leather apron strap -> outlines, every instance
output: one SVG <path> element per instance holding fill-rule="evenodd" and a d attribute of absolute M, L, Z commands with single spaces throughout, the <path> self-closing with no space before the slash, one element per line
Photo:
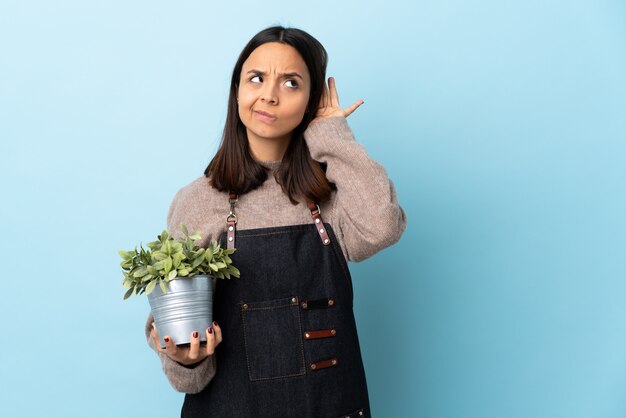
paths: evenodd
<path fill-rule="evenodd" d="M 230 211 L 227 217 L 226 225 L 227 229 L 227 248 L 235 248 L 235 241 L 237 217 L 235 210 L 235 206 L 238 199 L 238 195 L 231 192 L 229 196 Z M 316 225 L 316 227 L 323 245 L 330 245 L 331 241 L 323 222 L 319 205 L 311 201 L 307 201 L 307 205 L 311 213 L 312 218 Z"/>

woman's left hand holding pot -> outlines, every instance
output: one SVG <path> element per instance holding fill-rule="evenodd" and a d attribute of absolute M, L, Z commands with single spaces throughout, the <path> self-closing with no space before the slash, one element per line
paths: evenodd
<path fill-rule="evenodd" d="M 170 336 L 165 336 L 164 339 L 166 347 L 163 349 L 159 341 L 159 337 L 154 322 L 152 326 L 151 334 L 157 351 L 164 353 L 173 360 L 185 366 L 193 365 L 200 362 L 209 356 L 214 355 L 215 347 L 221 343 L 222 339 L 222 334 L 221 329 L 216 322 L 213 322 L 213 327 L 209 327 L 205 331 L 207 343 L 201 343 L 199 333 L 197 332 L 192 333 L 189 346 L 177 346 Z"/>

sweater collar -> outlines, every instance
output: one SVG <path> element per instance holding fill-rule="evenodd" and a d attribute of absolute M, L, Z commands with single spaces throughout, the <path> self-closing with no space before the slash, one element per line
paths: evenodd
<path fill-rule="evenodd" d="M 280 165 L 282 161 L 280 160 L 256 160 L 257 162 L 266 167 L 271 171 L 275 171 Z"/>

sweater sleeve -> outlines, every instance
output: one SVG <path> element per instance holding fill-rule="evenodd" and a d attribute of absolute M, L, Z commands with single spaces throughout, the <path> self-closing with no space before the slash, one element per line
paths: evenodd
<path fill-rule="evenodd" d="M 406 227 L 407 222 L 405 212 L 399 205 L 394 187 L 383 166 L 369 157 L 364 147 L 357 142 L 344 116 L 333 116 L 311 123 L 303 135 L 313 159 L 327 164 L 326 175 L 329 181 L 335 183 L 337 190 L 332 207 L 334 227 L 338 230 L 340 244 L 349 261 L 360 261 L 393 244 L 399 240 Z"/>
<path fill-rule="evenodd" d="M 163 371 L 172 386 L 176 391 L 188 393 L 197 393 L 204 389 L 215 375 L 216 369 L 216 364 L 215 355 L 209 356 L 192 368 L 186 367 L 179 363 L 173 360 L 165 354 L 157 351 L 152 338 L 151 333 L 153 318 L 150 313 L 145 325 L 145 333 L 148 344 L 157 354 L 161 362 Z M 183 214 L 180 208 L 185 206 L 180 203 L 182 188 L 175 196 L 170 206 L 167 218 L 167 229 L 174 237 L 178 237 L 183 233 L 178 230 Z M 192 225 L 189 225 L 191 230 Z"/>

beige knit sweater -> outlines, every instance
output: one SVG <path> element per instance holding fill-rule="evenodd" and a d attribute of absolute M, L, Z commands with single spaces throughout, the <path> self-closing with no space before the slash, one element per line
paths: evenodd
<path fill-rule="evenodd" d="M 388 178 L 384 167 L 370 158 L 362 145 L 357 142 L 345 118 L 339 115 L 314 122 L 308 126 L 304 136 L 313 159 L 327 164 L 326 177 L 338 187 L 331 197 L 330 201 L 320 206 L 322 219 L 331 225 L 346 259 L 350 261 L 363 260 L 398 241 L 406 227 L 406 215 L 399 205 L 393 184 Z M 201 246 L 207 246 L 210 239 L 217 239 L 224 230 L 229 209 L 228 194 L 212 189 L 206 176 L 201 176 L 179 190 L 172 201 L 167 218 L 167 229 L 176 237 L 180 236 L 179 226 L 182 221 L 190 232 L 200 230 L 202 237 Z M 310 211 L 303 203 L 293 206 L 271 174 L 261 187 L 239 197 L 236 208 L 238 219 L 237 230 L 307 223 L 312 223 Z M 188 368 L 172 360 L 166 354 L 158 353 L 164 373 L 176 391 L 190 393 L 200 392 L 211 380 L 216 370 L 215 356 L 210 356 L 195 367 Z M 144 329 L 150 347 L 155 348 L 150 334 L 153 317 L 149 315 Z M 262 161 L 273 170 L 279 166 L 280 161 Z"/>

